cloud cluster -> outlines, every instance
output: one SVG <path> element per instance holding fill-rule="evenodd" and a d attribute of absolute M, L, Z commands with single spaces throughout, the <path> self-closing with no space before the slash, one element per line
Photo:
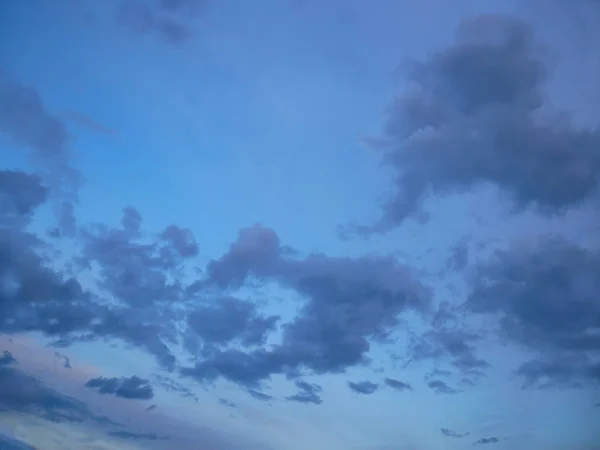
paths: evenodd
<path fill-rule="evenodd" d="M 124 208 L 120 225 L 78 224 L 73 216 L 78 178 L 69 161 L 71 138 L 65 123 L 48 111 L 37 92 L 0 72 L 0 131 L 36 162 L 37 173 L 0 169 L 0 333 L 41 332 L 63 346 L 80 340 L 117 339 L 154 355 L 161 367 L 202 383 L 225 379 L 243 386 L 252 397 L 268 402 L 273 398 L 261 390 L 272 375 L 286 375 L 299 391 L 286 400 L 320 405 L 322 387 L 300 380 L 304 375 L 342 373 L 351 367 L 368 365 L 373 344 L 386 343 L 402 328 L 401 315 L 411 313 L 428 320 L 435 311 L 432 292 L 411 268 L 391 256 L 335 257 L 320 253 L 303 254 L 281 241 L 276 231 L 259 224 L 242 229 L 225 254 L 210 261 L 202 274 L 191 279 L 189 268 L 199 253 L 199 245 L 190 229 L 172 224 L 154 234 L 144 232 L 142 215 L 133 207 Z M 595 198 L 600 172 L 600 131 L 581 129 L 551 111 L 544 88 L 549 76 L 544 51 L 535 41 L 528 26 L 511 18 L 481 17 L 463 24 L 453 45 L 426 60 L 408 63 L 407 75 L 414 88 L 396 99 L 391 108 L 381 146 L 385 162 L 394 170 L 396 194 L 384 208 L 379 222 L 358 229 L 367 234 L 388 231 L 421 211 L 427 198 L 463 192 L 491 184 L 511 199 L 517 211 L 532 207 L 545 215 L 557 215 Z M 538 354 L 516 369 L 526 386 L 577 386 L 600 381 L 598 360 L 600 315 L 600 253 L 559 238 L 543 238 L 525 248 L 508 248 L 478 267 L 464 309 L 471 314 L 497 317 L 504 335 Z M 434 316 L 433 328 L 410 340 L 408 361 L 445 361 L 470 380 L 479 378 L 490 365 L 477 351 L 483 335 L 454 324 L 455 311 L 443 305 Z M 184 41 L 190 31 L 180 20 L 194 4 L 191 0 L 164 0 L 154 3 L 124 2 L 118 12 L 120 23 L 139 33 L 157 33 L 173 43 Z M 8 387 L 21 383 L 38 397 L 37 401 L 19 389 L 0 398 L 6 408 L 41 411 L 50 417 L 89 417 L 86 407 L 46 389 L 8 365 L 12 354 L 0 357 L 0 375 Z M 284 324 L 281 317 L 264 312 L 256 302 L 239 294 L 247 285 L 276 285 L 302 297 L 296 316 Z M 50 256 L 57 249 L 30 230 L 34 214 L 49 203 L 59 211 L 56 236 L 67 237 L 75 242 L 72 270 L 60 266 Z M 142 378 L 96 378 L 85 384 L 103 394 L 132 399 L 152 399 L 153 387 Z M 440 395 L 460 392 L 437 376 L 426 380 L 429 388 Z M 349 389 L 360 394 L 374 394 L 380 386 L 369 381 L 348 382 Z M 166 377 L 158 381 L 164 386 L 193 397 L 189 389 Z M 411 384 L 385 377 L 384 385 L 399 391 L 412 390 Z M 181 366 L 174 348 L 193 356 L 193 364 Z M 97 289 L 87 290 L 79 280 L 81 275 L 91 275 Z M 459 252 L 452 261 L 455 267 L 465 267 L 465 255 Z M 496 443 L 498 438 L 484 438 L 478 443 Z M 443 428 L 445 436 L 464 436 Z"/>
<path fill-rule="evenodd" d="M 131 377 L 111 378 L 99 377 L 90 379 L 85 385 L 88 388 L 95 389 L 101 394 L 112 394 L 118 397 L 129 399 L 133 399 L 148 400 L 154 397 L 153 389 L 148 380 L 143 379 L 136 376 Z"/>

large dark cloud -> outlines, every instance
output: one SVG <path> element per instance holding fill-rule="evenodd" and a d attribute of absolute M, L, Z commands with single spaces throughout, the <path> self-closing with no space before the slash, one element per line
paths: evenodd
<path fill-rule="evenodd" d="M 85 386 L 92 389 L 96 389 L 101 394 L 112 394 L 118 397 L 129 399 L 134 399 L 147 400 L 154 397 L 153 387 L 149 384 L 149 381 L 136 376 L 131 377 L 111 378 L 101 377 L 93 378 L 88 381 Z"/>
<path fill-rule="evenodd" d="M 299 370 L 307 369 L 315 373 L 340 372 L 351 366 L 369 363 L 367 356 L 371 341 L 385 341 L 399 324 L 399 315 L 405 311 L 426 312 L 430 304 L 430 293 L 415 278 L 411 270 L 389 257 L 337 258 L 315 253 L 301 258 L 294 249 L 282 245 L 273 230 L 257 225 L 240 231 L 238 238 L 226 254 L 208 264 L 205 277 L 190 288 L 190 292 L 197 294 L 234 291 L 250 280 L 261 283 L 274 282 L 303 296 L 306 300 L 296 317 L 283 327 L 282 342 L 269 350 L 259 349 L 246 352 L 236 349 L 215 350 L 193 367 L 183 369 L 183 374 L 202 380 L 210 380 L 221 376 L 242 384 L 255 384 L 275 373 L 292 374 Z"/>
<path fill-rule="evenodd" d="M 492 259 L 478 267 L 473 288 L 467 302 L 468 309 L 476 313 L 494 314 L 499 317 L 500 328 L 505 336 L 538 354 L 536 358 L 523 364 L 516 372 L 524 378 L 525 386 L 541 387 L 555 384 L 569 386 L 600 383 L 600 366 L 597 362 L 600 355 L 600 337 L 596 332 L 600 326 L 600 304 L 597 299 L 600 288 L 600 253 L 557 237 L 548 237 L 498 252 Z"/>
<path fill-rule="evenodd" d="M 382 218 L 373 226 L 360 227 L 360 232 L 383 232 L 399 225 L 406 219 L 418 213 L 427 197 L 464 192 L 486 184 L 495 186 L 512 198 L 517 210 L 531 206 L 544 213 L 553 214 L 584 202 L 597 193 L 600 170 L 600 130 L 577 129 L 565 115 L 550 114 L 544 88 L 549 76 L 546 54 L 536 42 L 529 26 L 513 18 L 486 16 L 464 22 L 459 30 L 455 43 L 424 61 L 413 61 L 407 65 L 408 80 L 414 87 L 397 98 L 391 106 L 384 137 L 379 141 L 385 162 L 395 171 L 395 196 L 384 206 Z"/>

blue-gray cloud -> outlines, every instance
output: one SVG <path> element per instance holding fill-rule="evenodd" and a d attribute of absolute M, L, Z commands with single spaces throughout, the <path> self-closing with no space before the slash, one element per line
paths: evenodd
<path fill-rule="evenodd" d="M 273 396 L 270 395 L 260 391 L 253 389 L 248 389 L 247 391 L 249 395 L 256 399 L 256 400 L 265 401 L 269 401 L 273 400 Z"/>
<path fill-rule="evenodd" d="M 376 384 L 369 381 L 365 381 L 355 382 L 349 381 L 348 384 L 349 388 L 353 391 L 360 394 L 369 395 L 374 393 L 378 390 L 379 386 Z"/>
<path fill-rule="evenodd" d="M 35 450 L 35 448 L 30 446 L 27 444 L 21 441 L 6 435 L 0 432 L 0 448 L 4 450 Z"/>
<path fill-rule="evenodd" d="M 183 369 L 182 374 L 201 380 L 211 380 L 220 376 L 239 383 L 253 385 L 277 373 L 289 373 L 305 368 L 317 373 L 338 372 L 350 366 L 368 363 L 366 355 L 370 348 L 370 340 L 383 341 L 399 323 L 399 315 L 405 311 L 425 312 L 430 304 L 430 292 L 418 282 L 410 268 L 399 264 L 393 257 L 335 258 L 316 253 L 300 259 L 295 250 L 280 243 L 279 238 L 273 230 L 260 226 L 254 226 L 240 231 L 238 238 L 225 255 L 208 263 L 205 277 L 190 288 L 191 293 L 226 292 L 240 288 L 250 279 L 267 282 L 275 282 L 305 297 L 306 301 L 298 316 L 284 326 L 282 343 L 269 351 L 262 349 L 245 352 L 238 349 L 216 350 L 193 367 Z"/>
<path fill-rule="evenodd" d="M 396 379 L 389 378 L 385 378 L 384 382 L 388 386 L 396 390 L 401 391 L 413 391 L 413 387 L 409 384 Z"/>
<path fill-rule="evenodd" d="M 458 390 L 453 388 L 443 381 L 439 380 L 432 380 L 427 383 L 428 387 L 432 389 L 436 394 L 455 394 L 461 392 Z"/>
<path fill-rule="evenodd" d="M 529 25 L 513 18 L 494 16 L 483 16 L 464 22 L 458 31 L 455 43 L 424 61 L 413 61 L 407 64 L 407 79 L 415 87 L 396 99 L 391 106 L 383 137 L 378 141 L 384 153 L 384 160 L 395 172 L 396 194 L 384 207 L 381 218 L 376 224 L 357 228 L 362 233 L 384 232 L 399 225 L 422 210 L 423 201 L 430 196 L 465 192 L 486 184 L 494 185 L 511 198 L 518 210 L 531 206 L 545 214 L 560 213 L 593 197 L 597 192 L 600 169 L 600 130 L 577 129 L 566 117 L 542 118 L 539 113 L 547 106 L 544 87 L 550 76 L 545 52 L 537 42 Z"/>
<path fill-rule="evenodd" d="M 159 440 L 168 440 L 171 438 L 167 436 L 160 436 L 154 433 L 139 433 L 131 432 L 120 430 L 116 431 L 112 431 L 108 432 L 108 435 L 119 438 L 123 439 L 144 440 L 152 440 L 154 441 Z"/>
<path fill-rule="evenodd" d="M 476 281 L 467 302 L 468 309 L 479 314 L 493 314 L 501 317 L 499 324 L 504 336 L 537 352 L 540 356 L 517 367 L 517 374 L 523 378 L 525 387 L 569 386 L 596 385 L 600 380 L 600 366 L 597 362 L 600 352 L 600 337 L 592 331 L 598 327 L 600 315 L 600 305 L 597 301 L 597 294 L 600 290 L 600 253 L 556 237 L 548 237 L 532 242 L 526 247 L 520 246 L 498 252 L 491 260 L 479 266 Z"/>
<path fill-rule="evenodd" d="M 44 419 L 56 422 L 68 421 L 73 422 L 79 422 L 90 420 L 104 424 L 116 424 L 107 418 L 93 414 L 85 403 L 65 395 L 45 386 L 40 380 L 13 367 L 0 364 L 0 411 L 16 412 L 24 414 L 34 415 Z"/>
<path fill-rule="evenodd" d="M 287 400 L 292 401 L 303 403 L 321 404 L 322 400 L 319 395 L 322 391 L 322 387 L 316 384 L 308 383 L 302 380 L 298 380 L 294 383 L 299 390 L 300 391 L 295 394 L 286 398 Z"/>
<path fill-rule="evenodd" d="M 494 444 L 499 442 L 499 439 L 496 437 L 485 437 L 487 438 L 482 438 L 476 441 L 475 444 L 481 445 L 484 444 Z"/>
<path fill-rule="evenodd" d="M 118 397 L 129 399 L 136 399 L 147 400 L 154 397 L 153 387 L 149 384 L 149 381 L 136 376 L 131 377 L 111 378 L 99 377 L 90 379 L 85 385 L 87 388 L 96 389 L 101 394 L 113 394 Z"/>
<path fill-rule="evenodd" d="M 17 363 L 17 361 L 14 357 L 10 351 L 5 350 L 0 358 L 0 366 L 4 365 L 15 364 Z"/>
<path fill-rule="evenodd" d="M 461 433 L 445 428 L 439 429 L 442 434 L 448 437 L 457 438 L 462 438 L 470 435 L 470 433 L 469 432 Z"/>

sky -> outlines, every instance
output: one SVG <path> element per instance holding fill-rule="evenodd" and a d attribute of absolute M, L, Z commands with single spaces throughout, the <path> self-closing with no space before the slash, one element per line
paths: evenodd
<path fill-rule="evenodd" d="M 0 449 L 409 450 L 487 448 L 501 450 L 598 450 L 600 411 L 600 3 L 594 0 L 376 0 L 108 0 L 0 1 Z"/>

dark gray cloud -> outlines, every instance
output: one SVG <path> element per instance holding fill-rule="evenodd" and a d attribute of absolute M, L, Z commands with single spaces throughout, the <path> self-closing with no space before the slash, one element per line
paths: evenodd
<path fill-rule="evenodd" d="M 295 394 L 286 398 L 288 400 L 302 403 L 306 403 L 321 404 L 322 400 L 319 395 L 322 391 L 322 387 L 316 384 L 309 383 L 301 380 L 298 380 L 294 383 L 299 390 L 300 391 Z"/>
<path fill-rule="evenodd" d="M 16 358 L 14 358 L 14 357 L 10 351 L 5 350 L 0 358 L 0 366 L 12 364 L 16 364 L 17 362 Z"/>
<path fill-rule="evenodd" d="M 117 23 L 135 34 L 144 35 L 155 35 L 162 39 L 169 44 L 178 45 L 183 43 L 192 37 L 192 30 L 189 18 L 195 16 L 205 0 L 166 0 L 150 1 L 128 0 L 120 2 L 116 12 Z"/>
<path fill-rule="evenodd" d="M 355 365 L 367 364 L 370 340 L 384 342 L 399 324 L 399 315 L 405 311 L 426 312 L 430 304 L 430 292 L 419 283 L 410 269 L 401 265 L 392 257 L 337 258 L 315 253 L 300 259 L 294 249 L 281 245 L 279 238 L 273 230 L 257 225 L 240 231 L 238 238 L 226 254 L 208 264 L 205 277 L 188 290 L 193 293 L 227 292 L 238 289 L 250 280 L 261 283 L 275 282 L 298 293 L 306 299 L 297 317 L 283 327 L 282 343 L 269 350 L 258 349 L 246 352 L 236 349 L 216 350 L 192 367 L 183 369 L 182 373 L 200 380 L 210 380 L 222 376 L 235 382 L 253 385 L 276 373 L 291 373 L 305 368 L 316 373 L 336 373 Z"/>
<path fill-rule="evenodd" d="M 403 391 L 407 390 L 412 391 L 413 389 L 411 385 L 409 384 L 396 379 L 389 378 L 385 378 L 384 383 L 388 386 L 394 389 L 399 391 Z"/>
<path fill-rule="evenodd" d="M 472 311 L 479 314 L 492 314 L 500 318 L 499 324 L 503 334 L 514 342 L 538 353 L 536 358 L 525 363 L 517 369 L 517 374 L 523 377 L 526 386 L 541 387 L 552 385 L 573 386 L 598 383 L 600 379 L 600 365 L 596 362 L 600 353 L 600 337 L 594 332 L 600 324 L 600 305 L 597 300 L 597 295 L 600 290 L 600 253 L 556 237 L 549 237 L 530 242 L 526 247 L 522 245 L 498 252 L 492 259 L 478 267 L 472 291 L 466 305 Z"/>
<path fill-rule="evenodd" d="M 248 389 L 247 392 L 248 394 L 257 400 L 264 401 L 269 401 L 273 400 L 273 396 L 270 395 L 260 391 L 253 389 Z"/>
<path fill-rule="evenodd" d="M 462 438 L 470 435 L 470 433 L 469 432 L 461 433 L 445 428 L 439 429 L 442 434 L 448 437 L 457 438 Z"/>
<path fill-rule="evenodd" d="M 349 388 L 356 393 L 368 395 L 375 393 L 378 389 L 378 385 L 369 381 L 351 382 L 350 380 L 348 383 Z"/>
<path fill-rule="evenodd" d="M 427 383 L 428 387 L 432 389 L 436 394 L 455 394 L 460 392 L 460 391 L 453 388 L 443 381 L 439 380 L 432 380 Z"/>
<path fill-rule="evenodd" d="M 553 214 L 584 202 L 596 194 L 600 172 L 600 130 L 577 129 L 566 115 L 551 115 L 544 88 L 549 76 L 546 53 L 536 41 L 529 26 L 513 18 L 492 16 L 483 16 L 463 22 L 458 32 L 455 43 L 424 61 L 413 61 L 407 64 L 407 78 L 414 88 L 396 99 L 391 106 L 383 138 L 378 140 L 386 162 L 395 172 L 395 195 L 384 207 L 381 219 L 373 226 L 359 227 L 359 231 L 366 233 L 383 232 L 400 225 L 404 220 L 420 212 L 424 201 L 429 197 L 470 191 L 484 184 L 496 186 L 513 200 L 517 210 L 532 206 L 542 213 Z"/>
<path fill-rule="evenodd" d="M 40 380 L 13 367 L 0 365 L 0 411 L 15 412 L 37 416 L 44 419 L 56 422 L 66 421 L 79 422 L 90 420 L 106 424 L 116 424 L 108 418 L 94 415 L 85 403 L 65 395 L 45 386 Z"/>
<path fill-rule="evenodd" d="M 494 444 L 499 442 L 499 439 L 496 437 L 485 437 L 487 438 L 482 438 L 476 441 L 475 444 L 481 445 L 482 444 Z"/>
<path fill-rule="evenodd" d="M 115 396 L 127 399 L 134 399 L 147 400 L 154 397 L 153 387 L 149 384 L 149 381 L 136 376 L 131 377 L 111 378 L 99 377 L 90 379 L 85 385 L 88 388 L 95 389 L 101 394 L 114 394 Z"/>
<path fill-rule="evenodd" d="M 274 330 L 279 316 L 264 316 L 259 313 L 256 306 L 253 302 L 232 297 L 219 297 L 193 309 L 187 316 L 187 331 L 186 340 L 189 350 L 195 353 L 199 352 L 199 340 L 205 345 L 226 345 L 234 343 L 247 347 L 263 345 L 269 333 Z"/>
<path fill-rule="evenodd" d="M 168 440 L 171 438 L 167 436 L 160 436 L 154 433 L 137 433 L 120 430 L 116 431 L 112 431 L 108 432 L 108 435 L 119 438 L 123 439 L 146 440 Z"/>

